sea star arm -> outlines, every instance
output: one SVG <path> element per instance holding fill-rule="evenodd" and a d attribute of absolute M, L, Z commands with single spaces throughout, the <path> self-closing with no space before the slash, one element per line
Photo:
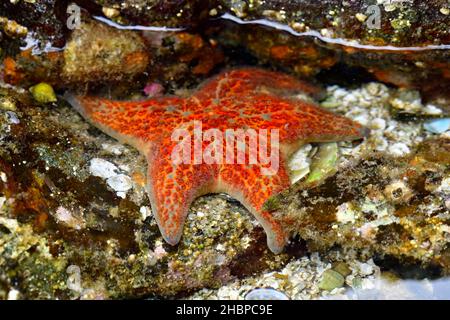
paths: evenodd
<path fill-rule="evenodd" d="M 280 222 L 274 217 L 274 213 L 268 211 L 263 207 L 268 199 L 290 186 L 288 174 L 282 161 L 276 175 L 266 175 L 261 172 L 262 167 L 259 165 L 222 165 L 219 175 L 218 183 L 216 187 L 218 191 L 224 192 L 237 199 L 253 214 L 263 227 L 267 236 L 267 243 L 270 250 L 275 253 L 280 253 L 286 244 L 289 236 L 283 228 Z"/>
<path fill-rule="evenodd" d="M 360 124 L 340 115 L 337 115 L 329 111 L 312 104 L 301 102 L 296 102 L 296 106 L 302 105 L 297 112 L 297 118 L 293 127 L 289 132 L 290 137 L 286 137 L 286 142 L 291 141 L 300 140 L 304 143 L 315 142 L 349 141 L 361 139 L 368 136 L 370 130 Z"/>
<path fill-rule="evenodd" d="M 150 146 L 150 142 L 159 140 L 161 135 L 161 126 L 168 127 L 175 126 L 179 121 L 176 117 L 176 113 L 172 109 L 176 110 L 183 105 L 182 99 L 175 97 L 166 97 L 143 101 L 117 101 L 87 96 L 77 96 L 67 92 L 64 97 L 82 116 L 99 129 L 118 140 L 124 143 L 128 143 L 136 148 L 144 154 L 148 154 L 147 150 Z"/>
<path fill-rule="evenodd" d="M 219 100 L 231 96 L 242 96 L 249 93 L 254 94 L 257 92 L 268 91 L 275 92 L 279 94 L 291 94 L 294 92 L 300 92 L 314 95 L 320 92 L 319 88 L 285 74 L 256 68 L 242 68 L 225 72 L 211 81 L 201 86 L 198 92 L 195 96 L 200 100 L 211 98 L 215 98 Z"/>
<path fill-rule="evenodd" d="M 210 190 L 217 172 L 217 167 L 213 165 L 174 164 L 173 159 L 164 155 L 172 152 L 171 145 L 163 143 L 161 146 L 154 145 L 150 150 L 147 158 L 149 165 L 147 175 L 147 189 L 152 207 L 152 211 L 164 239 L 171 245 L 176 245 L 179 241 L 181 237 L 185 220 L 191 204 L 194 199 L 206 193 Z"/>

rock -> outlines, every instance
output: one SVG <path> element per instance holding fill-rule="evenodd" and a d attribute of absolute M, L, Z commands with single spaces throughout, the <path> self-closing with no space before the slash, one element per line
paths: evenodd
<path fill-rule="evenodd" d="M 217 44 L 206 42 L 199 34 L 147 31 L 141 32 L 116 29 L 100 22 L 87 18 L 71 33 L 63 50 L 34 54 L 32 48 L 21 51 L 14 56 L 6 56 L 4 60 L 5 70 L 5 79 L 8 83 L 26 86 L 38 82 L 46 82 L 57 88 L 78 88 L 88 85 L 97 89 L 102 85 L 114 84 L 117 91 L 128 92 L 131 87 L 154 91 L 153 95 L 162 90 L 158 87 L 144 89 L 145 83 L 160 82 L 165 84 L 169 81 L 168 87 L 173 87 L 176 81 L 193 81 L 193 77 L 207 75 L 218 64 L 224 60 L 224 56 Z"/>
<path fill-rule="evenodd" d="M 339 273 L 344 277 L 348 276 L 352 272 L 348 265 L 346 263 L 342 262 L 339 262 L 333 265 L 333 270 L 334 270 Z"/>
<path fill-rule="evenodd" d="M 402 87 L 417 88 L 444 106 L 448 104 L 447 88 L 450 81 L 448 75 L 450 71 L 447 28 L 450 18 L 446 1 L 440 0 L 424 3 L 418 1 L 399 4 L 371 4 L 363 2 L 321 1 L 266 1 L 262 2 L 226 0 L 162 2 L 158 0 L 146 1 L 94 1 L 82 11 L 81 28 L 76 28 L 70 38 L 66 37 L 66 8 L 52 0 L 38 0 L 31 3 L 25 1 L 1 3 L 0 13 L 29 29 L 28 49 L 20 54 L 17 40 L 5 40 L 8 53 L 6 61 L 6 79 L 13 83 L 46 81 L 56 86 L 74 86 L 80 83 L 117 82 L 140 78 L 147 72 L 151 80 L 163 82 L 187 80 L 188 74 L 206 75 L 225 59 L 221 47 L 227 48 L 227 53 L 241 47 L 256 58 L 259 64 L 269 64 L 302 76 L 311 77 L 330 69 L 342 67 L 364 69 L 379 80 Z M 114 29 L 105 24 L 115 24 L 115 28 L 137 28 L 137 26 L 176 28 L 173 32 L 159 31 L 131 31 Z M 101 27 L 92 22 L 92 17 L 105 15 L 114 21 L 102 19 Z M 373 9 L 380 13 L 380 24 L 373 26 L 369 22 L 375 20 Z M 199 33 L 192 34 L 186 30 L 194 25 Z M 151 46 L 143 49 L 146 45 L 141 38 L 142 33 Z M 143 86 L 149 79 L 140 79 L 139 85 Z M 45 54 L 39 58 L 33 55 L 38 52 Z M 127 42 L 123 41 L 123 36 L 134 40 Z M 64 74 L 62 84 L 57 76 Z M 93 57 L 103 57 L 93 62 Z M 74 54 L 81 59 L 73 60 Z M 34 12 L 29 17 L 25 12 Z M 36 43 L 41 43 L 41 48 L 37 48 Z M 61 51 L 67 43 L 67 50 Z M 101 44 L 99 39 L 107 40 Z"/>
<path fill-rule="evenodd" d="M 144 72 L 149 62 L 148 52 L 142 38 L 130 31 L 116 30 L 98 22 L 88 21 L 82 23 L 79 28 L 75 29 L 68 40 L 63 51 L 44 53 L 40 55 L 34 55 L 31 49 L 22 51 L 15 58 L 7 57 L 9 62 L 5 71 L 5 78 L 8 82 L 25 84 L 29 82 L 45 81 L 58 87 L 72 83 L 85 83 L 98 81 L 107 82 L 131 79 Z"/>
<path fill-rule="evenodd" d="M 249 5 L 247 1 L 224 0 L 228 13 L 242 18 L 246 21 L 262 19 L 290 27 L 298 32 L 315 30 L 322 34 L 329 34 L 338 39 L 358 39 L 360 43 L 374 45 L 413 46 L 420 46 L 428 43 L 430 39 L 434 39 L 434 44 L 445 44 L 447 40 L 446 26 L 450 20 L 449 16 L 441 13 L 439 10 L 448 8 L 448 3 L 444 0 L 437 0 L 425 3 L 415 1 L 392 4 L 389 9 L 389 3 L 378 1 L 377 6 L 381 16 L 381 23 L 380 27 L 370 25 L 366 19 L 362 19 L 363 15 L 369 16 L 368 10 L 371 3 L 367 2 L 356 2 L 332 0 L 328 1 L 320 1 L 308 0 L 299 2 L 285 1 L 266 1 Z M 422 33 L 414 32 L 419 25 L 424 29 Z M 395 32 L 393 24 L 403 30 Z M 404 26 L 397 25 L 402 21 L 406 22 Z"/>
<path fill-rule="evenodd" d="M 80 82 L 118 80 L 121 78 L 131 78 L 143 72 L 146 68 L 149 62 L 149 57 L 143 40 L 135 33 L 129 31 L 115 30 L 97 22 L 84 23 L 73 31 L 63 53 L 64 59 L 62 70 L 62 76 L 66 81 L 75 82 Z"/>
<path fill-rule="evenodd" d="M 289 300 L 289 298 L 283 293 L 279 291 L 273 289 L 267 288 L 262 288 L 258 289 L 255 289 L 251 291 L 246 295 L 245 299 L 248 300 Z"/>
<path fill-rule="evenodd" d="M 117 175 L 119 170 L 115 165 L 110 162 L 100 158 L 93 158 L 90 162 L 90 166 L 89 168 L 92 175 L 106 179 L 110 178 Z"/>
<path fill-rule="evenodd" d="M 424 123 L 424 129 L 428 131 L 433 133 L 438 134 L 442 133 L 448 130 L 450 130 L 450 118 L 445 118 L 441 119 L 437 119 L 429 121 Z"/>
<path fill-rule="evenodd" d="M 27 27 L 22 26 L 15 21 L 14 20 L 10 20 L 4 17 L 0 17 L 0 30 L 4 31 L 6 35 L 12 38 L 22 38 L 27 35 L 28 31 Z"/>
<path fill-rule="evenodd" d="M 120 16 L 124 23 L 141 25 L 154 26 L 177 27 L 186 28 L 196 26 L 205 20 L 209 18 L 210 11 L 218 1 L 186 0 L 171 2 L 157 0 L 139 1 L 134 1 L 96 0 L 95 2 L 104 8 L 120 8 Z M 116 18 L 116 15 L 110 18 Z"/>
<path fill-rule="evenodd" d="M 338 272 L 331 269 L 327 269 L 322 275 L 322 279 L 321 279 L 319 284 L 319 288 L 323 290 L 330 291 L 343 286 L 345 281 L 344 277 L 339 273 Z"/>
<path fill-rule="evenodd" d="M 296 195 L 283 196 L 279 198 L 279 211 L 285 208 L 289 213 L 284 219 L 299 236 L 307 241 L 310 250 L 321 250 L 337 244 L 349 250 L 359 248 L 370 256 L 376 252 L 380 254 L 394 256 L 401 260 L 408 259 L 429 265 L 441 267 L 443 273 L 447 273 L 449 269 L 446 246 L 448 237 L 445 230 L 447 215 L 440 216 L 439 212 L 447 211 L 445 197 L 439 190 L 439 184 L 433 187 L 434 176 L 439 182 L 446 177 L 445 171 L 448 166 L 440 154 L 449 144 L 439 139 L 424 142 L 409 156 L 399 161 L 392 161 L 388 158 L 374 158 L 360 162 L 356 167 L 350 166 L 347 170 L 339 171 L 334 177 L 328 178 L 321 186 L 310 188 L 307 192 L 300 189 Z M 437 154 L 433 159 L 429 152 Z M 339 213 L 345 207 L 346 214 Z M 431 208 L 427 203 L 436 203 Z M 407 184 L 401 181 L 407 177 Z M 427 147 L 430 143 L 435 147 Z M 353 215 L 348 213 L 351 208 Z"/>
<path fill-rule="evenodd" d="M 267 1 L 239 6 L 236 1 L 226 1 L 227 15 L 227 22 L 215 29 L 218 41 L 226 46 L 244 48 L 254 55 L 260 63 L 266 63 L 283 68 L 302 76 L 312 76 L 339 63 L 364 68 L 379 80 L 400 86 L 417 88 L 445 96 L 445 88 L 449 86 L 449 58 L 447 26 L 450 22 L 450 16 L 442 14 L 439 10 L 449 7 L 445 0 L 440 0 L 424 3 L 419 1 L 403 2 L 402 5 L 394 4 L 395 10 L 388 10 L 388 6 L 379 3 L 371 6 L 368 2 L 317 1 L 309 0 L 300 2 L 284 1 Z M 368 13 L 375 7 L 380 15 L 380 26 L 371 26 L 365 16 L 376 18 L 373 13 Z M 316 40 L 312 36 L 322 39 Z"/>
<path fill-rule="evenodd" d="M 21 25 L 22 27 L 27 29 L 28 33 L 33 33 L 35 43 L 40 43 L 40 48 L 51 47 L 59 48 L 64 46 L 64 25 L 63 21 L 59 19 L 62 8 L 57 8 L 57 1 L 53 0 L 36 0 L 32 1 L 2 1 L 0 4 L 0 15 Z M 14 47 L 18 46 L 18 42 L 13 42 Z"/>

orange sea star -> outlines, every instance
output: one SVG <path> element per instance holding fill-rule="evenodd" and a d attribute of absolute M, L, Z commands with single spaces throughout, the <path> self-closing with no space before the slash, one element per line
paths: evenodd
<path fill-rule="evenodd" d="M 287 75 L 254 68 L 243 68 L 225 72 L 202 85 L 188 98 L 169 96 L 140 101 L 114 101 L 93 97 L 66 95 L 66 99 L 90 122 L 103 131 L 122 142 L 131 144 L 146 156 L 148 161 L 147 188 L 155 218 L 165 240 L 172 245 L 179 243 L 185 219 L 192 201 L 197 197 L 206 193 L 223 192 L 239 200 L 258 220 L 266 231 L 268 246 L 275 253 L 281 252 L 289 237 L 272 213 L 264 210 L 264 203 L 272 196 L 289 187 L 290 183 L 286 164 L 289 156 L 304 143 L 360 139 L 367 133 L 365 128 L 349 119 L 336 115 L 307 102 L 288 98 L 286 94 L 317 92 L 316 88 Z M 178 143 L 171 138 L 174 130 L 183 128 L 191 133 L 194 129 L 194 122 L 201 121 L 203 130 L 214 128 L 223 131 L 230 129 L 279 129 L 279 167 L 276 175 L 264 175 L 261 170 L 264 164 L 199 163 L 174 163 L 171 155 Z M 203 151 L 208 143 L 202 142 Z"/>

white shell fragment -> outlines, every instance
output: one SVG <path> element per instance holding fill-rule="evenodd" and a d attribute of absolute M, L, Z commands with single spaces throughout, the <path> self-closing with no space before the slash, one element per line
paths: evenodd
<path fill-rule="evenodd" d="M 310 144 L 306 144 L 296 151 L 291 158 L 288 163 L 289 170 L 291 182 L 291 184 L 294 184 L 308 174 L 310 170 L 310 165 L 311 159 L 310 161 L 309 154 L 311 153 L 312 147 Z"/>
<path fill-rule="evenodd" d="M 112 163 L 100 158 L 93 158 L 90 162 L 90 168 L 89 168 L 92 175 L 106 179 L 110 178 L 118 174 L 119 169 Z"/>
<path fill-rule="evenodd" d="M 245 296 L 245 300 L 289 300 L 289 298 L 283 293 L 279 291 L 269 288 L 259 288 L 251 291 Z"/>
<path fill-rule="evenodd" d="M 20 122 L 19 117 L 18 119 L 17 114 L 11 111 L 7 111 L 6 113 L 8 118 L 8 121 L 12 124 L 19 124 Z"/>
<path fill-rule="evenodd" d="M 119 174 L 114 176 L 107 179 L 107 182 L 109 186 L 113 189 L 118 192 L 126 192 L 132 188 L 132 182 L 131 178 L 123 174 Z"/>

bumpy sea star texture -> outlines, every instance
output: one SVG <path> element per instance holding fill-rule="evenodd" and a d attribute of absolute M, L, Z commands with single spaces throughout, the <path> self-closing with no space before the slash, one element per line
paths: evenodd
<path fill-rule="evenodd" d="M 290 155 L 303 143 L 360 139 L 366 134 L 366 128 L 348 119 L 323 110 L 311 103 L 288 98 L 286 94 L 318 92 L 316 88 L 287 75 L 258 69 L 243 68 L 225 72 L 204 84 L 189 97 L 185 98 L 173 96 L 162 97 L 143 101 L 126 102 L 66 94 L 67 100 L 87 119 L 98 128 L 122 142 L 131 144 L 146 156 L 148 161 L 147 188 L 155 217 L 164 239 L 173 246 L 179 242 L 190 203 L 197 197 L 207 193 L 224 192 L 237 199 L 256 217 L 266 231 L 269 248 L 276 253 L 281 252 L 288 239 L 288 235 L 276 217 L 276 213 L 267 211 L 264 205 L 268 199 L 289 187 L 290 183 L 286 163 Z M 279 130 L 279 145 L 266 141 L 266 145 L 279 155 L 279 167 L 276 174 L 266 174 L 267 163 L 229 163 L 218 161 L 208 161 L 196 162 L 192 153 L 189 163 L 176 163 L 172 156 L 174 149 L 181 145 L 171 137 L 177 128 L 194 136 L 197 122 L 201 122 L 203 132 L 209 129 L 216 129 L 224 132 L 229 129 Z M 213 144 L 220 140 L 210 140 L 201 142 L 203 156 L 214 145 L 212 154 L 217 155 L 225 151 L 236 154 L 241 146 L 237 142 L 230 151 L 220 144 Z M 245 159 L 250 157 L 249 141 L 245 140 Z"/>

